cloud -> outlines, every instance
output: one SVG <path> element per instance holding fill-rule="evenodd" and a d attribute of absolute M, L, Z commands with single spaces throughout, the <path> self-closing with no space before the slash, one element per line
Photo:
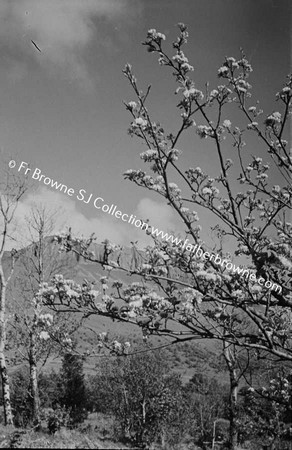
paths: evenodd
<path fill-rule="evenodd" d="M 138 241 L 138 246 L 142 248 L 149 244 L 153 244 L 153 240 L 143 231 L 132 224 L 125 222 L 97 209 L 94 217 L 86 217 L 79 209 L 80 202 L 74 197 L 70 197 L 63 193 L 53 191 L 43 186 L 31 192 L 19 202 L 16 211 L 14 226 L 12 233 L 14 240 L 8 243 L 7 249 L 23 247 L 29 243 L 30 239 L 25 218 L 29 216 L 34 206 L 45 207 L 48 214 L 58 211 L 54 218 L 54 227 L 52 234 L 60 232 L 70 226 L 74 234 L 81 236 L 87 237 L 94 233 L 97 238 L 97 242 L 101 242 L 107 238 L 113 242 L 120 245 L 129 246 L 131 241 Z M 166 232 L 175 229 L 174 222 L 174 213 L 168 205 L 148 198 L 142 198 L 135 209 L 122 212 L 144 220 L 149 219 L 152 226 Z M 93 209 L 88 209 L 91 213 Z"/>
<path fill-rule="evenodd" d="M 88 218 L 77 209 L 77 201 L 74 200 L 62 193 L 57 193 L 41 186 L 35 193 L 31 193 L 22 201 L 20 201 L 16 211 L 16 235 L 20 235 L 26 237 L 24 232 L 25 228 L 25 217 L 29 215 L 32 207 L 36 205 L 41 206 L 45 206 L 48 211 L 58 211 L 54 226 L 54 233 L 58 233 L 69 225 L 75 233 L 87 237 L 93 233 L 97 236 L 98 243 L 107 238 L 116 243 L 124 244 L 129 243 L 129 228 L 131 225 L 125 224 L 107 214 L 98 212 L 98 217 Z"/>
<path fill-rule="evenodd" d="M 174 218 L 174 214 L 172 210 L 169 206 L 164 203 L 155 201 L 149 198 L 144 198 L 139 201 L 136 212 L 136 214 L 140 217 L 144 219 L 149 219 L 151 225 L 156 228 L 160 228 L 161 230 L 166 231 L 174 228 L 174 224 L 173 222 Z"/>
<path fill-rule="evenodd" d="M 140 248 L 152 242 L 151 238 L 145 234 L 145 232 L 131 224 L 123 221 L 101 211 L 96 211 L 96 216 L 87 218 L 78 208 L 79 202 L 75 199 L 69 197 L 62 193 L 53 191 L 45 187 L 41 187 L 35 192 L 30 193 L 17 205 L 15 220 L 15 227 L 13 234 L 15 241 L 10 243 L 7 248 L 17 247 L 27 245 L 29 238 L 25 221 L 25 217 L 29 216 L 31 210 L 33 206 L 39 206 L 46 207 L 48 212 L 58 211 L 55 221 L 53 233 L 57 233 L 70 226 L 75 234 L 82 235 L 87 238 L 94 232 L 99 243 L 106 238 L 117 244 L 129 246 L 131 241 L 138 240 Z M 141 218 L 150 219 L 152 224 L 166 230 L 171 223 L 172 213 L 169 207 L 144 197 L 139 203 L 135 210 L 122 212 Z"/>
<path fill-rule="evenodd" d="M 163 232 L 168 232 L 171 234 L 178 234 L 180 230 L 176 224 L 175 215 L 174 211 L 172 210 L 170 206 L 164 203 L 155 201 L 147 197 L 140 200 L 134 213 L 139 218 L 144 221 L 149 220 L 149 225 L 155 229 L 161 230 Z M 153 245 L 153 239 L 148 235 L 140 230 L 132 238 L 138 240 L 138 245 L 141 249 L 147 245 Z"/>
<path fill-rule="evenodd" d="M 133 9 L 134 1 L 129 0 L 7 0 L 2 0 L 0 4 L 0 37 L 3 45 L 9 46 L 15 58 L 22 60 L 22 64 L 25 64 L 23 54 L 28 54 L 47 70 L 60 72 L 67 77 L 88 85 L 92 83 L 84 57 L 84 50 L 96 35 L 97 29 L 94 19 L 99 18 L 113 19 L 126 17 L 128 12 Z M 31 40 L 35 41 L 42 53 L 32 46 Z M 134 7 L 138 6 L 140 2 L 137 0 Z"/>

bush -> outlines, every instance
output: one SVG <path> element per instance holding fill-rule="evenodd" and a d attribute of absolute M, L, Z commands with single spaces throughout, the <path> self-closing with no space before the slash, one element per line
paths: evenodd
<path fill-rule="evenodd" d="M 50 434 L 53 434 L 60 430 L 60 429 L 63 425 L 65 427 L 69 424 L 70 420 L 70 412 L 63 407 L 57 407 L 57 408 L 50 412 L 47 421 L 47 426 Z"/>

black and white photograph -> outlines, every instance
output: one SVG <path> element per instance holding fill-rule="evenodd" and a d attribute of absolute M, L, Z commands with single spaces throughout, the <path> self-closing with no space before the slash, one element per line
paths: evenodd
<path fill-rule="evenodd" d="M 0 0 L 0 448 L 151 450 L 292 450 L 292 28 L 292 2 L 285 0 Z"/>

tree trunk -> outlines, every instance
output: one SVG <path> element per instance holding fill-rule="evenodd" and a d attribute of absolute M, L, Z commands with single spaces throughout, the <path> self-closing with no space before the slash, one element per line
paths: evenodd
<path fill-rule="evenodd" d="M 13 425 L 13 417 L 11 405 L 10 394 L 9 379 L 6 366 L 6 362 L 4 353 L 2 350 L 2 346 L 0 343 L 0 367 L 2 386 L 3 397 L 4 417 L 4 421 L 5 425 Z"/>
<path fill-rule="evenodd" d="M 35 343 L 36 338 L 35 329 L 30 334 L 30 350 L 29 355 L 30 377 L 30 390 L 32 409 L 32 418 L 34 427 L 39 427 L 40 423 L 40 407 L 38 387 L 37 371 L 36 354 L 36 341 Z"/>
<path fill-rule="evenodd" d="M 224 342 L 224 355 L 227 365 L 229 373 L 230 386 L 229 399 L 229 419 L 230 423 L 229 432 L 229 446 L 230 450 L 235 450 L 237 445 L 238 436 L 236 423 L 237 415 L 237 406 L 238 384 L 238 379 L 236 367 L 236 363 L 229 345 Z"/>
<path fill-rule="evenodd" d="M 238 383 L 236 377 L 236 373 L 234 374 L 235 371 L 231 371 L 230 374 L 230 429 L 229 433 L 230 445 L 230 449 L 232 450 L 236 449 L 238 436 L 236 423 L 237 415 L 237 403 Z"/>
<path fill-rule="evenodd" d="M 1 283 L 0 292 L 0 372 L 2 383 L 3 400 L 4 414 L 4 421 L 5 425 L 13 425 L 13 417 L 10 397 L 10 393 L 9 378 L 7 370 L 5 354 L 6 332 L 5 305 L 6 299 L 6 285 L 2 265 L 0 267 L 0 285 Z"/>
<path fill-rule="evenodd" d="M 142 422 L 140 438 L 140 442 L 143 446 L 145 443 L 144 444 L 144 439 L 146 428 L 146 401 L 143 395 L 143 399 L 141 404 L 142 410 Z"/>

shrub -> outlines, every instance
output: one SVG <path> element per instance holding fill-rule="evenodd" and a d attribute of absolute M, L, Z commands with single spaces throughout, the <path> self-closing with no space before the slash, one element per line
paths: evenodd
<path fill-rule="evenodd" d="M 60 430 L 60 429 L 63 425 L 65 427 L 69 424 L 70 420 L 70 412 L 65 408 L 59 407 L 55 407 L 57 408 L 50 412 L 48 417 L 47 422 L 48 429 L 50 434 L 53 434 Z"/>

